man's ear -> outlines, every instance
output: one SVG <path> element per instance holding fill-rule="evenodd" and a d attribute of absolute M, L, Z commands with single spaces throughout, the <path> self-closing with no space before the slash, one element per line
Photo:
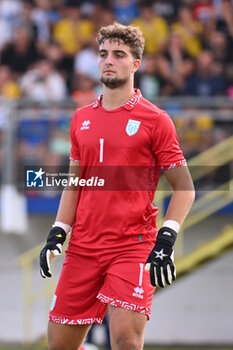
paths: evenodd
<path fill-rule="evenodd" d="M 133 62 L 133 67 L 132 72 L 135 73 L 139 68 L 141 64 L 141 60 L 137 59 L 136 58 Z"/>

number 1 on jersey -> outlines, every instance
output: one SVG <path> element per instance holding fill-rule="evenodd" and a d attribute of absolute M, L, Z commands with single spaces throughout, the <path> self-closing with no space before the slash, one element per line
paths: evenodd
<path fill-rule="evenodd" d="M 100 151 L 99 162 L 103 162 L 103 153 L 104 139 L 102 138 L 100 138 Z"/>

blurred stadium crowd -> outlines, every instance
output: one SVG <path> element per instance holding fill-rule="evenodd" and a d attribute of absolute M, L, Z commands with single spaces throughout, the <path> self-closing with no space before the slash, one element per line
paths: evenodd
<path fill-rule="evenodd" d="M 145 53 L 141 67 L 135 78 L 135 84 L 142 92 L 145 98 L 156 103 L 157 98 L 168 97 L 169 102 L 162 105 L 173 118 L 177 128 L 181 146 L 187 159 L 203 151 L 230 136 L 233 130 L 232 115 L 233 107 L 233 0 L 157 0 L 151 1 L 121 0 L 0 0 L 0 98 L 14 100 L 23 97 L 40 102 L 51 101 L 55 104 L 68 98 L 74 101 L 73 107 L 67 112 L 54 108 L 52 114 L 36 108 L 32 109 L 22 108 L 17 110 L 17 159 L 20 165 L 67 164 L 70 149 L 69 136 L 69 123 L 74 109 L 93 102 L 102 89 L 98 76 L 96 35 L 100 27 L 111 24 L 115 20 L 125 24 L 132 24 L 140 27 L 146 39 Z M 220 96 L 231 101 L 230 105 L 222 104 L 218 106 L 200 106 L 197 98 L 212 99 Z M 179 98 L 193 96 L 197 99 L 197 105 L 178 103 Z M 4 114 L 0 107 L 0 144 L 3 144 Z M 3 147 L 0 147 L 0 167 L 3 163 Z M 177 100 L 173 104 L 169 99 Z"/>
<path fill-rule="evenodd" d="M 0 96 L 15 98 L 22 96 L 42 100 L 60 100 L 71 95 L 79 106 L 92 102 L 100 90 L 98 79 L 96 46 L 95 37 L 98 30 L 101 26 L 110 24 L 115 20 L 125 24 L 132 24 L 140 27 L 146 39 L 145 55 L 142 66 L 137 76 L 136 83 L 146 98 L 153 101 L 158 95 L 183 95 L 206 96 L 226 95 L 233 98 L 233 2 L 229 0 L 201 0 L 197 1 L 189 0 L 156 0 L 152 1 L 122 0 L 106 0 L 102 1 L 90 0 L 1 0 L 0 5 Z"/>

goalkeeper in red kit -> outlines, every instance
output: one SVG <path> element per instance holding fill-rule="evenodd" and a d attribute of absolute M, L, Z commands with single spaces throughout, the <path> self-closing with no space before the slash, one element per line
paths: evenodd
<path fill-rule="evenodd" d="M 103 84 L 103 92 L 94 103 L 76 110 L 72 119 L 70 128 L 71 148 L 70 165 L 75 175 L 79 176 L 81 167 L 121 167 L 127 168 L 137 167 L 154 168 L 153 177 L 157 185 L 161 167 L 173 190 L 173 194 L 168 208 L 163 226 L 158 231 L 156 226 L 157 208 L 152 204 L 156 188 L 145 190 L 136 189 L 131 191 L 109 190 L 85 190 L 81 188 L 63 191 L 56 219 L 40 256 L 41 273 L 43 277 L 51 277 L 50 261 L 51 257 L 61 254 L 63 244 L 69 231 L 71 233 L 62 270 L 50 309 L 48 332 L 48 342 L 49 350 L 75 350 L 80 347 L 92 323 L 101 323 L 108 309 L 111 344 L 113 350 L 141 350 L 143 346 L 146 321 L 150 318 L 152 298 L 156 285 L 161 287 L 172 284 L 176 276 L 173 255 L 173 251 L 178 231 L 194 200 L 194 191 L 192 181 L 181 150 L 173 123 L 167 113 L 143 98 L 139 90 L 134 89 L 134 75 L 140 66 L 144 47 L 144 39 L 138 27 L 126 26 L 116 23 L 101 28 L 97 37 L 99 52 L 98 64 L 100 79 Z M 145 171 L 143 179 L 148 175 Z"/>

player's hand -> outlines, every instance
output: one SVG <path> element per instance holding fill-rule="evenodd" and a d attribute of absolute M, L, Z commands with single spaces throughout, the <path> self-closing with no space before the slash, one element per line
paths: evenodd
<path fill-rule="evenodd" d="M 177 235 L 176 231 L 170 228 L 166 227 L 162 227 L 158 232 L 156 242 L 146 262 L 145 270 L 150 271 L 151 284 L 155 287 L 159 286 L 164 288 L 166 284 L 170 286 L 176 278 L 176 271 L 174 263 L 174 252 L 173 248 Z"/>
<path fill-rule="evenodd" d="M 40 271 L 41 275 L 43 278 L 50 277 L 52 276 L 50 268 L 51 268 L 51 262 L 53 258 L 59 255 L 61 255 L 62 251 L 62 246 L 66 238 L 66 233 L 61 227 L 55 226 L 50 231 L 48 236 L 46 245 L 43 247 L 40 253 Z"/>

